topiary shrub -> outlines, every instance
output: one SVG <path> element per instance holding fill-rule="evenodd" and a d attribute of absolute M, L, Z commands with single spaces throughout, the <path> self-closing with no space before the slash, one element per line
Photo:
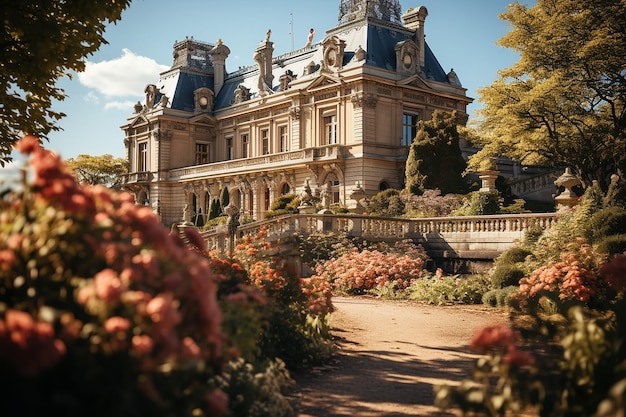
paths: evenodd
<path fill-rule="evenodd" d="M 285 194 L 276 199 L 272 204 L 269 211 L 264 214 L 265 218 L 271 218 L 278 217 L 283 215 L 297 213 L 300 200 L 298 196 L 294 194 Z"/>
<path fill-rule="evenodd" d="M 509 306 L 509 302 L 512 294 L 519 291 L 519 287 L 515 285 L 513 286 L 507 286 L 503 288 L 493 289 L 485 293 L 482 298 L 482 303 L 487 306 L 494 307 L 503 308 Z"/>
<path fill-rule="evenodd" d="M 527 257 L 532 255 L 531 251 L 524 248 L 518 247 L 513 247 L 505 252 L 497 258 L 496 262 L 504 264 L 512 264 L 521 262 L 525 261 Z"/>
<path fill-rule="evenodd" d="M 514 285 L 518 285 L 520 279 L 525 276 L 525 272 L 517 266 L 503 263 L 496 266 L 491 275 L 492 288 L 498 289 Z"/>

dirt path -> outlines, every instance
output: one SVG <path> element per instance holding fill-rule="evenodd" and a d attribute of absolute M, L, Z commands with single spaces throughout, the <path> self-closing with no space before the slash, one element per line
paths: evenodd
<path fill-rule="evenodd" d="M 470 366 L 476 357 L 467 347 L 469 340 L 476 330 L 485 325 L 506 322 L 507 316 L 500 311 L 479 306 L 456 306 L 446 307 L 428 306 L 411 302 L 389 301 L 370 298 L 346 298 L 336 297 L 332 300 L 336 308 L 332 316 L 333 335 L 340 339 L 340 349 L 333 364 L 303 375 L 293 375 L 298 387 L 289 396 L 298 417 L 330 417 L 349 416 L 353 417 L 406 416 L 454 416 L 454 413 L 445 413 L 433 406 L 433 384 L 454 384 L 468 376 Z"/>

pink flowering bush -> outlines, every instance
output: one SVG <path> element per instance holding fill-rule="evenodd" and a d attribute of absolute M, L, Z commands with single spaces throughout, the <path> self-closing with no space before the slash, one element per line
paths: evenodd
<path fill-rule="evenodd" d="M 497 326 L 482 329 L 469 344 L 483 355 L 474 365 L 471 379 L 456 387 L 442 386 L 437 388 L 437 404 L 443 408 L 458 407 L 463 413 L 489 416 L 532 415 L 551 417 L 587 416 L 604 417 L 623 415 L 626 392 L 626 254 L 601 253 L 601 236 L 595 236 L 595 242 L 587 240 L 589 220 L 605 203 L 595 183 L 585 194 L 580 205 L 561 217 L 556 229 L 527 246 L 533 255 L 525 258 L 524 270 L 532 272 L 520 280 L 519 291 L 511 296 L 510 328 Z"/>
<path fill-rule="evenodd" d="M 392 254 L 385 254 L 379 251 L 359 250 L 355 248 L 350 252 L 320 264 L 316 267 L 316 275 L 330 283 L 335 291 L 346 294 L 363 294 L 378 287 L 382 287 L 390 283 L 398 289 L 404 289 L 408 287 L 422 275 L 424 262 L 421 258 L 414 258 L 404 255 Z"/>
<path fill-rule="evenodd" d="M 214 270 L 220 278 L 220 288 L 228 291 L 228 303 L 222 303 L 224 316 L 223 327 L 238 341 L 231 346 L 237 348 L 251 363 L 261 363 L 278 357 L 291 370 L 305 368 L 328 359 L 333 349 L 330 333 L 329 317 L 333 309 L 331 288 L 326 282 L 315 278 L 301 278 L 285 260 L 278 255 L 278 248 L 266 240 L 267 230 L 261 229 L 257 234 L 244 236 L 235 247 L 232 259 L 226 259 L 214 256 L 211 261 Z"/>
<path fill-rule="evenodd" d="M 37 138 L 27 135 L 15 147 L 29 157 L 32 181 L 24 185 L 24 190 L 0 202 L 0 361 L 2 414 L 8 416 L 52 415 L 75 416 L 166 416 L 215 416 L 224 414 L 228 407 L 226 395 L 206 382 L 222 373 L 224 335 L 220 329 L 221 315 L 216 298 L 217 284 L 208 259 L 201 254 L 203 241 L 190 229 L 187 237 L 201 247 L 191 251 L 176 234 L 169 234 L 149 208 L 136 206 L 131 195 L 113 193 L 101 187 L 79 186 L 57 155 L 41 148 Z"/>

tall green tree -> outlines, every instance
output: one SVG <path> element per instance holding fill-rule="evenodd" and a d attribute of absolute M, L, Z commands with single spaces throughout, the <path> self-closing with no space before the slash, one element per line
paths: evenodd
<path fill-rule="evenodd" d="M 532 8 L 514 2 L 500 17 L 511 23 L 512 29 L 498 43 L 519 53 L 520 58 L 514 65 L 499 72 L 499 78 L 491 85 L 479 91 L 479 101 L 485 105 L 480 112 L 478 144 L 485 147 L 469 160 L 469 169 L 476 168 L 487 158 L 498 155 L 505 155 L 523 163 L 572 168 L 588 186 L 595 178 L 605 187 L 611 174 L 624 169 L 626 164 L 626 3 L 622 0 L 539 0 Z"/>
<path fill-rule="evenodd" d="M 94 185 L 103 185 L 115 189 L 121 189 L 123 176 L 129 172 L 128 160 L 124 158 L 115 158 L 109 154 L 105 154 L 101 156 L 95 156 L 80 154 L 75 158 L 69 158 L 65 161 L 73 171 L 75 176 L 79 182 Z"/>
<path fill-rule="evenodd" d="M 466 193 L 468 188 L 463 176 L 466 167 L 466 163 L 462 156 L 459 145 L 459 135 L 457 127 L 457 114 L 440 111 L 435 111 L 430 120 L 418 122 L 416 136 L 411 145 L 405 168 L 405 188 L 413 194 L 421 195 L 425 189 L 439 189 L 442 194 L 455 193 Z"/>
<path fill-rule="evenodd" d="M 56 122 L 66 115 L 53 109 L 52 100 L 63 101 L 66 96 L 65 91 L 55 85 L 64 74 L 71 78 L 71 71 L 79 72 L 84 70 L 86 57 L 94 53 L 106 41 L 103 37 L 107 23 L 114 23 L 120 19 L 122 11 L 128 7 L 132 0 L 92 0 L 86 1 L 36 0 L 2 1 L 0 16 L 4 29 L 0 37 L 0 166 L 11 159 L 12 146 L 23 134 L 32 134 L 45 139 L 50 132 L 61 130 Z"/>

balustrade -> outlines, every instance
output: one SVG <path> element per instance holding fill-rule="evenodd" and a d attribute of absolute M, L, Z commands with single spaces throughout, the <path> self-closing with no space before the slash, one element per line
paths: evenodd
<path fill-rule="evenodd" d="M 520 239 L 529 228 L 536 227 L 546 230 L 552 228 L 556 224 L 557 218 L 555 213 L 544 214 L 529 214 L 428 218 L 387 218 L 353 215 L 303 214 L 296 214 L 242 225 L 238 229 L 238 236 L 255 235 L 264 229 L 267 234 L 267 241 L 275 241 L 296 235 L 306 236 L 318 233 L 344 233 L 350 236 L 357 236 L 372 240 L 389 240 L 387 241 L 410 239 L 419 242 L 427 236 L 438 235 L 441 241 L 465 239 L 469 242 L 483 240 L 490 235 L 495 243 L 509 242 L 513 246 L 515 239 Z M 202 234 L 210 249 L 224 249 L 225 236 L 228 231 L 217 228 Z"/>

